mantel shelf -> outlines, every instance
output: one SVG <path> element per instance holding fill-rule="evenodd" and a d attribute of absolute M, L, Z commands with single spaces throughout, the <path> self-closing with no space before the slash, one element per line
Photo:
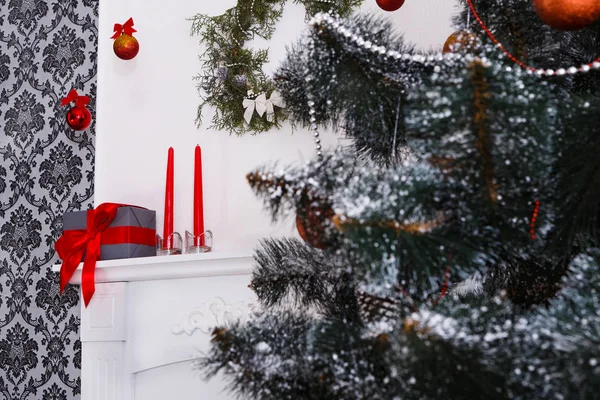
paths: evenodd
<path fill-rule="evenodd" d="M 190 278 L 231 275 L 241 275 L 250 274 L 252 270 L 252 255 L 248 253 L 228 253 L 213 252 L 200 254 L 188 254 L 172 256 L 163 256 L 123 259 L 102 261 L 98 261 L 96 265 L 95 279 L 96 283 L 115 282 L 124 282 Z M 81 284 L 82 262 L 69 282 L 75 284 Z M 56 272 L 60 271 L 61 264 L 53 265 L 52 270 Z"/>

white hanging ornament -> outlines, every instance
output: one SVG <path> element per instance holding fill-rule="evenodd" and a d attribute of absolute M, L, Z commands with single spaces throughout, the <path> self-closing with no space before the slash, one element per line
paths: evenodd
<path fill-rule="evenodd" d="M 273 91 L 269 99 L 266 99 L 266 95 L 262 93 L 254 99 L 248 98 L 244 98 L 242 104 L 245 110 L 244 117 L 246 123 L 250 124 L 255 110 L 261 118 L 266 112 L 267 121 L 273 122 L 274 118 L 274 107 L 285 108 L 285 104 L 279 92 L 277 91 Z M 252 91 L 248 91 L 248 95 L 252 96 Z"/>

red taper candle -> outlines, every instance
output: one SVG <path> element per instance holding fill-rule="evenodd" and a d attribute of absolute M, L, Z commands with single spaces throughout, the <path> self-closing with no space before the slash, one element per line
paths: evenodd
<path fill-rule="evenodd" d="M 168 151 L 167 169 L 166 176 L 164 219 L 163 242 L 163 248 L 172 249 L 172 240 L 171 236 L 173 232 L 173 223 L 174 215 L 173 211 L 174 199 L 174 150 L 171 146 Z"/>
<path fill-rule="evenodd" d="M 203 192 L 202 169 L 201 149 L 198 144 L 195 149 L 194 179 L 194 215 L 193 226 L 195 241 L 195 246 L 202 246 L 205 244 L 205 240 L 204 236 L 197 238 L 204 233 L 204 224 L 203 201 Z"/>

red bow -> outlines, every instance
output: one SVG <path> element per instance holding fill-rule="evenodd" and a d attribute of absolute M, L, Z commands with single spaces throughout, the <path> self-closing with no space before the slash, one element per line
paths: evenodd
<path fill-rule="evenodd" d="M 119 37 L 122 33 L 124 33 L 130 36 L 132 36 L 134 32 L 138 32 L 133 28 L 134 23 L 133 19 L 129 18 L 123 25 L 116 23 L 114 25 L 114 34 L 111 38 L 111 39 L 115 39 Z"/>
<path fill-rule="evenodd" d="M 76 90 L 72 89 L 65 98 L 61 100 L 61 106 L 64 106 L 74 101 L 75 101 L 76 106 L 85 108 L 90 101 L 90 98 L 87 96 L 79 96 Z"/>
<path fill-rule="evenodd" d="M 71 230 L 65 231 L 55 244 L 55 248 L 59 256 L 63 261 L 60 272 L 60 288 L 61 294 L 77 268 L 85 253 L 85 257 L 82 274 L 82 292 L 86 308 L 95 291 L 95 284 L 94 273 L 96 262 L 99 257 L 102 232 L 107 228 L 114 219 L 119 207 L 128 206 L 123 204 L 109 203 L 103 203 L 95 209 L 91 209 L 87 211 L 87 229 L 83 230 Z"/>

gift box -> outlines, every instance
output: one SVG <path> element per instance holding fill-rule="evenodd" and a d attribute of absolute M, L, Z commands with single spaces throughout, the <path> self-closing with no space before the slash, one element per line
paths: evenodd
<path fill-rule="evenodd" d="M 115 217 L 105 230 L 100 233 L 100 254 L 98 260 L 105 260 L 130 258 L 156 256 L 156 211 L 127 206 L 117 208 Z M 88 211 L 65 213 L 63 217 L 63 228 L 65 232 L 69 231 L 86 230 L 88 222 Z"/>

